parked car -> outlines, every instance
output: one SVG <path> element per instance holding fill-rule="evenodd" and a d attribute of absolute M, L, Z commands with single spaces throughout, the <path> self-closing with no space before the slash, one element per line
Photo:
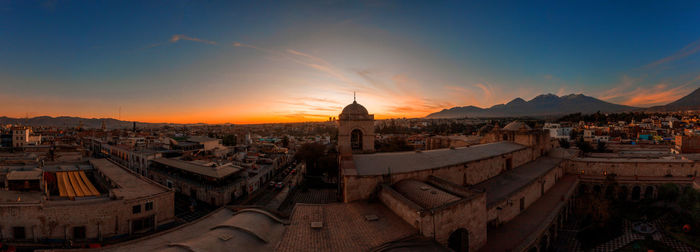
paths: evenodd
<path fill-rule="evenodd" d="M 281 190 L 284 186 L 284 183 L 282 182 L 277 182 L 275 186 L 276 191 L 277 190 Z"/>
<path fill-rule="evenodd" d="M 276 183 L 275 181 L 271 181 L 268 183 L 268 187 L 275 187 Z"/>

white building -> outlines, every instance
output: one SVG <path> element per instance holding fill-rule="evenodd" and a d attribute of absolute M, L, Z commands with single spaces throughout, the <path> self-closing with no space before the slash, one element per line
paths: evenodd
<path fill-rule="evenodd" d="M 552 123 L 545 123 L 543 129 L 548 130 L 549 130 L 550 137 L 556 139 L 564 139 L 569 140 L 572 128 L 568 127 L 563 127 L 562 128 L 560 124 Z"/>

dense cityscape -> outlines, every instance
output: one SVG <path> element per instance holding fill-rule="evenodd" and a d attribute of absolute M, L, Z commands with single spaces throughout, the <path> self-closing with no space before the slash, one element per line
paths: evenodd
<path fill-rule="evenodd" d="M 700 251 L 700 2 L 679 1 L 493 2 L 464 1 L 326 0 L 300 1 L 147 1 L 0 0 L 0 252 L 148 252 L 157 251 L 180 252 L 276 251 L 283 252 L 457 252 Z"/>

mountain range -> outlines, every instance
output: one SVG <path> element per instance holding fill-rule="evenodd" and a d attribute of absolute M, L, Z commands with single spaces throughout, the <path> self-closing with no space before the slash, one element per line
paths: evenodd
<path fill-rule="evenodd" d="M 132 128 L 135 123 L 132 121 L 123 121 L 111 118 L 87 118 L 63 116 L 57 117 L 41 116 L 30 118 L 13 118 L 2 116 L 0 119 L 0 125 L 14 124 L 17 125 L 25 125 L 35 127 L 54 127 L 63 128 L 76 127 L 82 124 L 82 127 L 87 128 L 101 128 L 103 121 L 106 129 L 117 129 Z M 174 125 L 176 124 L 158 123 L 150 123 L 136 122 L 136 126 L 140 128 L 149 127 L 158 127 L 166 125 Z"/>
<path fill-rule="evenodd" d="M 573 94 L 562 96 L 561 97 L 553 94 L 546 94 L 540 95 L 528 101 L 521 98 L 517 98 L 505 104 L 496 105 L 489 108 L 482 108 L 474 106 L 455 107 L 427 115 L 427 118 L 447 118 L 480 117 L 486 118 L 493 117 L 520 117 L 524 116 L 535 117 L 541 117 L 556 116 L 577 113 L 589 114 L 599 111 L 603 113 L 640 111 L 659 112 L 686 110 L 700 110 L 700 87 L 690 94 L 678 100 L 663 106 L 657 106 L 650 108 L 641 108 L 611 103 L 600 100 L 596 98 L 580 94 Z"/>

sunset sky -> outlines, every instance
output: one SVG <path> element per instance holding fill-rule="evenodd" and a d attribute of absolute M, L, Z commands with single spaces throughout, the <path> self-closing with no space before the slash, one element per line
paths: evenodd
<path fill-rule="evenodd" d="M 0 1 L 0 117 L 49 116 L 112 117 L 124 120 L 184 123 L 253 123 L 327 120 L 329 116 L 337 116 L 357 91 L 357 100 L 378 118 L 401 117 L 421 117 L 444 108 L 471 105 L 487 107 L 521 97 L 527 100 L 544 93 L 564 94 L 581 93 L 612 102 L 641 107 L 664 104 L 684 96 L 700 86 L 700 2 L 690 1 L 644 3 L 640 1 L 583 1 L 576 3 L 522 1 L 518 3 L 482 1 L 491 4 L 439 1 L 240 1 Z"/>

